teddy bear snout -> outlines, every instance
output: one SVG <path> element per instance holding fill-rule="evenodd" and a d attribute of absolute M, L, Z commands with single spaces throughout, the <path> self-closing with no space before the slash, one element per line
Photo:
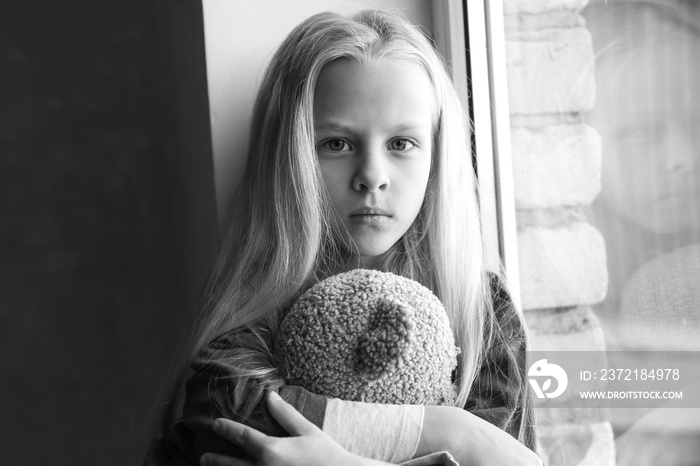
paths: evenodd
<path fill-rule="evenodd" d="M 364 379 L 371 381 L 387 376 L 400 367 L 405 361 L 410 353 L 411 345 L 415 340 L 414 332 L 415 328 L 415 311 L 411 306 L 397 299 L 381 299 L 376 307 L 376 311 L 371 317 L 367 331 L 359 338 L 355 358 L 355 369 L 357 374 Z"/>

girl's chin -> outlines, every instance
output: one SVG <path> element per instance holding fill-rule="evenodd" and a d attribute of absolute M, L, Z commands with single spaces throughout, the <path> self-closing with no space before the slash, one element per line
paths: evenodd
<path fill-rule="evenodd" d="M 351 262 L 359 264 L 360 267 L 367 268 L 372 268 L 380 263 L 383 257 L 391 248 L 395 242 L 390 244 L 379 244 L 375 243 L 369 244 L 355 241 L 351 241 L 352 246 L 346 248 L 346 251 L 350 257 Z"/>
<path fill-rule="evenodd" d="M 390 249 L 393 244 L 364 246 L 356 243 L 355 254 L 356 254 L 365 261 L 376 261 L 380 260 L 383 255 Z"/>

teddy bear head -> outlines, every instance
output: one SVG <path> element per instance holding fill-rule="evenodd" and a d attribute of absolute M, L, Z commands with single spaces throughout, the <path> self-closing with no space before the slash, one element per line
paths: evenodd
<path fill-rule="evenodd" d="M 393 404 L 454 405 L 455 392 L 451 377 L 459 354 L 443 305 L 431 291 L 415 281 L 387 272 L 357 269 L 330 277 L 311 287 L 289 307 L 277 333 L 275 351 L 280 373 L 288 384 L 299 385 L 315 393 L 346 400 Z"/>

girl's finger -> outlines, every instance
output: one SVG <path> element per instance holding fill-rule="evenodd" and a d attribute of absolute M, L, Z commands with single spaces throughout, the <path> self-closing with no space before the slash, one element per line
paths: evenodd
<path fill-rule="evenodd" d="M 309 421 L 300 413 L 280 397 L 278 393 L 270 391 L 267 399 L 268 403 L 268 407 L 272 415 L 283 428 L 292 436 L 300 436 L 310 434 L 317 431 L 319 428 Z"/>
<path fill-rule="evenodd" d="M 203 466 L 255 466 L 255 463 L 247 460 L 211 453 L 205 453 L 200 459 L 200 465 Z"/>
<path fill-rule="evenodd" d="M 260 452 L 263 447 L 269 440 L 268 436 L 252 428 L 228 419 L 220 418 L 215 420 L 212 426 L 214 432 L 241 447 L 258 458 Z M 245 465 L 250 463 L 232 463 L 221 463 L 225 465 L 232 464 L 238 465 L 239 464 Z M 211 463 L 216 465 L 219 463 Z"/>

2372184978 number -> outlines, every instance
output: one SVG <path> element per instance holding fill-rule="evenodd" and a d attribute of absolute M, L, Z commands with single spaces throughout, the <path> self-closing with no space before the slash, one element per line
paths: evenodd
<path fill-rule="evenodd" d="M 659 381 L 672 380 L 677 381 L 680 377 L 679 369 L 664 369 L 660 368 L 656 369 L 617 369 L 610 368 L 600 370 L 600 380 L 614 381 L 617 380 L 627 380 L 631 381 L 638 380 L 661 380 Z"/>

